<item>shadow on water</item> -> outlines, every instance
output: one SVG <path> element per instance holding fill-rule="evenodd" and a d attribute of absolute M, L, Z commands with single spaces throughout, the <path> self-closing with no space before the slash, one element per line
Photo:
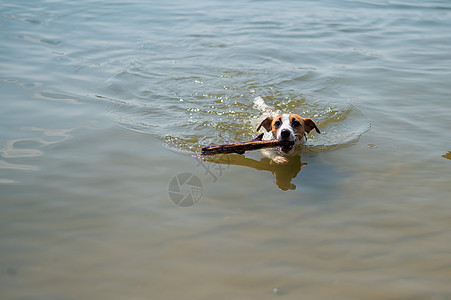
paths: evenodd
<path fill-rule="evenodd" d="M 285 191 L 290 190 L 296 190 L 296 185 L 291 182 L 298 174 L 303 166 L 307 165 L 307 163 L 301 161 L 300 155 L 295 155 L 287 157 L 289 161 L 285 164 L 278 164 L 269 158 L 264 157 L 259 160 L 246 157 L 244 155 L 234 154 L 230 154 L 226 155 L 210 156 L 203 157 L 203 160 L 214 163 L 249 167 L 261 171 L 266 171 L 271 172 L 274 176 L 274 182 L 280 189 Z"/>

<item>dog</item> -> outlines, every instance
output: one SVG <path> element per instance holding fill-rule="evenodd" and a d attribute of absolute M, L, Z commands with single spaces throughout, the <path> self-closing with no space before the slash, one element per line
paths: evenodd
<path fill-rule="evenodd" d="M 307 140 L 306 134 L 315 129 L 316 133 L 321 133 L 314 121 L 310 118 L 304 118 L 297 114 L 289 113 L 277 113 L 276 110 L 266 105 L 262 97 L 258 97 L 254 99 L 254 106 L 268 116 L 263 120 L 257 128 L 257 132 L 262 128 L 264 128 L 268 134 L 263 135 L 265 140 L 276 139 L 280 141 L 287 141 L 294 142 L 293 144 L 280 147 L 279 151 L 269 150 L 267 149 L 263 150 L 263 154 L 268 157 L 277 164 L 284 164 L 288 163 L 288 157 L 295 153 L 295 146 L 306 142 Z"/>

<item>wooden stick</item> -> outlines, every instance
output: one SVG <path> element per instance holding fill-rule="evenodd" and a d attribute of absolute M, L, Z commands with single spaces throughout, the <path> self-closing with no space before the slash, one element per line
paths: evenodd
<path fill-rule="evenodd" d="M 203 147 L 201 154 L 204 155 L 210 155 L 219 154 L 234 153 L 243 154 L 247 151 L 273 147 L 294 145 L 294 141 L 281 141 L 275 140 L 261 141 L 262 135 L 259 135 L 251 141 L 245 142 L 234 143 L 218 145 Z"/>

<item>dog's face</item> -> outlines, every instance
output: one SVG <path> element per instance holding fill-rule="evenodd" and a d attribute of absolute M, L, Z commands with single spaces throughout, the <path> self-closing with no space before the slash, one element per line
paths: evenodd
<path fill-rule="evenodd" d="M 295 141 L 293 142 L 301 141 L 306 133 L 308 133 L 314 128 L 319 134 L 320 132 L 313 120 L 309 118 L 304 118 L 296 114 L 280 114 L 274 117 L 268 117 L 258 126 L 257 131 L 263 126 L 268 132 L 272 132 L 274 138 L 280 141 Z M 281 148 L 282 152 L 286 154 L 292 153 L 294 149 L 294 145 L 290 146 L 285 146 Z"/>

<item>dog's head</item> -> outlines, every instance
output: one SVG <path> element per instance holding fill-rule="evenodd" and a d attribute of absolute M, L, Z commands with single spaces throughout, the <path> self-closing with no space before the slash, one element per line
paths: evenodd
<path fill-rule="evenodd" d="M 280 141 L 301 141 L 306 133 L 308 133 L 312 130 L 315 129 L 318 134 L 320 131 L 317 127 L 313 120 L 309 118 L 304 118 L 296 114 L 280 114 L 274 117 L 268 117 L 258 126 L 257 131 L 262 127 L 266 129 L 267 132 L 272 132 L 274 138 Z M 281 148 L 282 152 L 286 154 L 290 154 L 294 150 L 294 145 L 290 146 L 285 146 Z"/>

